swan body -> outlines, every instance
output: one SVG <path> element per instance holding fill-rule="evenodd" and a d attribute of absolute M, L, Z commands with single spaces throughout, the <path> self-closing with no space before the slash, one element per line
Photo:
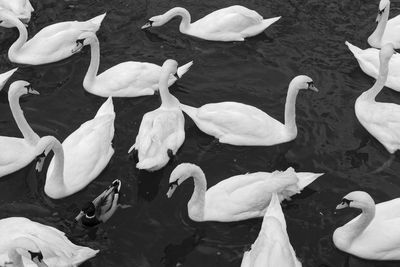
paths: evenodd
<path fill-rule="evenodd" d="M 36 147 L 40 138 L 32 129 L 27 122 L 23 114 L 23 112 L 19 104 L 19 99 L 22 95 L 29 94 L 39 94 L 38 92 L 31 88 L 30 84 L 24 81 L 17 81 L 10 85 L 8 96 L 11 110 L 14 118 L 24 138 L 9 137 L 7 136 L 0 136 L 0 177 L 10 174 L 26 166 L 34 160 L 38 155 L 36 152 Z"/>
<path fill-rule="evenodd" d="M 286 223 L 277 193 L 273 193 L 262 224 L 260 232 L 256 240 L 253 244 L 250 251 L 245 252 L 242 260 L 241 267 L 301 267 L 301 264 L 297 258 L 294 250 L 290 243 L 287 231 L 286 230 Z"/>
<path fill-rule="evenodd" d="M 384 44 L 391 43 L 396 49 L 400 47 L 400 37 L 398 33 L 400 30 L 400 15 L 399 15 L 389 20 L 388 21 L 390 9 L 390 0 L 381 0 L 379 4 L 379 10 L 378 15 L 376 20 L 378 24 L 374 32 L 369 36 L 368 41 L 369 45 L 376 48 L 382 48 Z"/>
<path fill-rule="evenodd" d="M 333 234 L 333 241 L 336 247 L 341 250 L 361 258 L 373 260 L 400 260 L 400 198 L 380 203 L 375 205 L 374 201 L 368 193 L 360 191 L 355 191 L 346 195 L 336 209 L 342 209 L 347 207 L 361 209 L 362 213 L 343 226 L 336 229 Z"/>
<path fill-rule="evenodd" d="M 19 37 L 9 49 L 8 54 L 9 60 L 15 63 L 37 65 L 51 63 L 59 61 L 69 57 L 74 54 L 72 51 L 76 46 L 76 38 L 83 32 L 96 32 L 99 28 L 106 14 L 101 15 L 87 21 L 82 22 L 76 21 L 72 21 L 62 22 L 50 25 L 44 28 L 29 40 L 27 40 L 28 36 L 27 30 L 21 21 L 10 12 L 4 9 L 0 11 L 0 20 L 11 24 L 19 30 Z"/>
<path fill-rule="evenodd" d="M 260 146 L 269 146 L 291 141 L 297 137 L 297 127 L 295 121 L 295 102 L 299 90 L 304 89 L 309 89 L 318 91 L 314 86 L 312 79 L 303 75 L 301 75 L 294 78 L 289 85 L 285 108 L 285 123 L 283 124 L 259 109 L 250 105 L 234 102 L 224 102 L 207 104 L 199 108 L 191 107 L 187 105 L 181 104 L 182 110 L 194 121 L 198 128 L 204 132 L 217 138 L 221 143 L 225 143 L 233 145 Z"/>
<path fill-rule="evenodd" d="M 83 33 L 76 41 L 77 49 L 74 51 L 77 51 L 81 44 L 86 45 L 90 45 L 91 49 L 91 59 L 89 67 L 82 86 L 90 93 L 103 97 L 135 97 L 147 95 L 153 95 L 158 89 L 158 84 L 161 73 L 161 67 L 152 63 L 131 61 L 120 63 L 97 75 L 100 62 L 100 51 L 98 38 L 92 33 Z M 168 86 L 172 85 L 179 78 L 188 71 L 193 62 L 190 62 L 178 68 L 176 76 L 170 75 L 168 82 Z"/>
<path fill-rule="evenodd" d="M 0 247 L 0 264 L 2 267 L 4 263 L 14 261 L 14 267 L 48 267 L 72 267 L 77 266 L 96 255 L 99 252 L 90 248 L 76 245 L 69 241 L 65 234 L 55 228 L 38 223 L 22 217 L 11 217 L 0 220 L 0 234 L 1 238 Z M 39 253 L 43 258 L 39 264 L 32 262 L 28 251 Z"/>
<path fill-rule="evenodd" d="M 250 173 L 231 177 L 220 182 L 207 190 L 207 185 L 205 176 L 202 170 L 196 165 L 187 163 L 182 163 L 175 168 L 171 174 L 169 180 L 170 184 L 167 196 L 170 198 L 178 186 L 189 177 L 193 177 L 195 189 L 193 194 L 188 204 L 188 213 L 190 218 L 195 221 L 219 221 L 224 222 L 245 220 L 247 219 L 264 216 L 273 193 L 277 193 L 280 201 L 284 199 L 288 199 L 293 195 L 299 193 L 306 186 L 322 175 L 324 173 L 308 173 L 304 172 L 296 173 L 293 168 L 289 168 L 285 171 L 263 172 Z"/>
<path fill-rule="evenodd" d="M 179 101 L 168 92 L 168 78 L 177 71 L 177 62 L 173 60 L 167 60 L 163 65 L 159 84 L 161 100 L 162 104 L 159 108 L 153 111 L 146 113 L 143 117 L 135 143 L 129 150 L 128 154 L 135 149 L 137 152 L 139 161 L 136 166 L 137 168 L 152 171 L 158 170 L 164 167 L 169 161 L 171 156 L 175 155 L 185 140 L 184 121 L 184 117 L 179 105 Z"/>
<path fill-rule="evenodd" d="M 25 24 L 29 23 L 29 22 L 31 18 L 31 14 L 34 10 L 29 0 L 0 0 L 0 9 L 5 9 L 10 11 L 19 19 Z M 5 21 L 1 23 L 0 22 L 0 26 L 8 28 L 14 27 L 13 25 Z"/>
<path fill-rule="evenodd" d="M 276 17 L 268 19 L 263 19 L 263 17 L 255 11 L 239 5 L 232 6 L 217 10 L 196 21 L 196 22 L 191 23 L 191 18 L 189 12 L 185 9 L 181 7 L 176 7 L 168 11 L 162 15 L 155 16 L 149 19 L 149 22 L 141 28 L 157 27 L 163 25 L 176 16 L 182 17 L 182 20 L 179 29 L 182 33 L 203 39 L 213 41 L 244 41 L 245 38 L 257 35 L 264 31 L 268 27 L 275 22 L 280 19 L 280 17 Z"/>
<path fill-rule="evenodd" d="M 85 187 L 100 174 L 107 165 L 114 153 L 112 146 L 112 140 L 114 136 L 114 124 L 115 116 L 112 99 L 108 98 L 100 108 L 94 118 L 84 123 L 75 131 L 65 139 L 61 146 L 57 140 L 53 138 L 48 138 L 41 144 L 37 153 L 39 154 L 44 151 L 53 150 L 55 154 L 49 166 L 46 177 L 45 192 L 48 196 L 54 199 L 62 198 L 78 192 Z"/>
<path fill-rule="evenodd" d="M 380 65 L 378 78 L 373 86 L 358 97 L 355 103 L 355 112 L 359 121 L 366 130 L 372 135 L 387 149 L 389 153 L 393 153 L 400 148 L 400 105 L 390 103 L 376 102 L 375 99 L 378 93 L 382 90 L 387 79 L 389 61 L 394 52 L 392 44 L 387 44 L 380 50 Z"/>

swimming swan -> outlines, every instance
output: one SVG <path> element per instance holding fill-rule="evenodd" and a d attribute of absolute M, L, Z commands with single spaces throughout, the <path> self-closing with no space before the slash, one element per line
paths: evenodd
<path fill-rule="evenodd" d="M 18 69 L 19 68 L 15 68 L 13 69 L 8 71 L 4 73 L 1 73 L 0 76 L 0 91 L 1 91 L 9 79 Z"/>
<path fill-rule="evenodd" d="M 76 245 L 69 241 L 65 234 L 55 228 L 38 223 L 22 217 L 11 217 L 0 220 L 0 234 L 1 238 L 0 247 L 0 264 L 2 267 L 4 263 L 12 261 L 15 267 L 46 267 L 77 266 L 96 255 L 99 252 L 90 248 Z"/>
<path fill-rule="evenodd" d="M 54 150 L 54 156 L 47 171 L 46 180 L 44 191 L 50 197 L 54 199 L 62 198 L 73 194 L 79 191 L 85 187 L 99 175 L 108 164 L 114 152 L 112 145 L 112 141 L 114 134 L 114 124 L 115 116 L 112 99 L 108 98 L 98 111 L 94 118 L 84 123 L 75 131 L 65 139 L 62 145 L 53 137 L 45 137 L 39 142 L 37 150 L 38 155 L 44 152 L 47 154 L 49 150 Z"/>
<path fill-rule="evenodd" d="M 11 111 L 15 121 L 23 136 L 23 138 L 10 137 L 6 136 L 0 136 L 0 177 L 10 174 L 26 166 L 34 160 L 38 155 L 36 152 L 36 147 L 40 138 L 31 128 L 25 118 L 19 103 L 19 98 L 24 95 L 28 94 L 33 95 L 38 95 L 39 93 L 31 87 L 29 83 L 25 81 L 16 81 L 10 85 L 8 96 Z M 9 72 L 16 71 L 13 70 Z"/>
<path fill-rule="evenodd" d="M 393 18 L 388 21 L 389 14 L 390 10 L 390 0 L 381 0 L 379 4 L 379 8 L 378 15 L 376 20 L 378 24 L 374 32 L 369 36 L 368 41 L 369 45 L 376 48 L 382 48 L 383 45 L 387 43 L 392 43 L 395 48 L 400 48 L 400 37 L 398 33 L 400 30 L 400 15 Z"/>
<path fill-rule="evenodd" d="M 285 107 L 285 125 L 278 121 L 256 107 L 236 102 L 224 102 L 207 104 L 199 108 L 196 108 L 182 104 L 181 105 L 182 110 L 192 119 L 200 130 L 219 139 L 219 142 L 234 145 L 259 146 L 269 146 L 291 141 L 295 139 L 297 135 L 297 128 L 295 120 L 295 105 L 298 92 L 303 89 L 309 89 L 318 92 L 315 87 L 312 79 L 303 75 L 294 78 L 289 85 Z"/>
<path fill-rule="evenodd" d="M 158 83 L 161 73 L 161 67 L 153 63 L 129 61 L 121 63 L 110 68 L 97 75 L 100 61 L 100 51 L 98 38 L 95 34 L 87 32 L 80 35 L 76 41 L 76 47 L 72 52 L 78 52 L 82 45 L 90 45 L 91 49 L 91 59 L 89 68 L 84 79 L 83 86 L 87 92 L 103 97 L 107 97 L 111 96 L 116 97 L 134 97 L 148 95 L 153 95 L 158 89 Z M 170 75 L 168 82 L 168 86 L 172 85 L 175 81 L 188 71 L 193 62 L 190 62 L 178 68 L 177 75 Z"/>
<path fill-rule="evenodd" d="M 161 106 L 157 109 L 147 113 L 143 117 L 136 140 L 135 144 L 129 149 L 128 154 L 134 150 L 138 155 L 139 161 L 136 166 L 139 169 L 145 169 L 149 171 L 154 171 L 163 168 L 176 153 L 183 143 L 185 139 L 184 122 L 184 117 L 179 105 L 179 100 L 169 93 L 168 86 L 168 80 L 177 70 L 178 63 L 173 60 L 166 60 L 162 67 L 159 84 L 161 101 Z"/>
<path fill-rule="evenodd" d="M 286 227 L 286 223 L 277 193 L 273 193 L 271 199 L 270 203 L 264 216 L 263 222 L 258 236 L 256 240 L 253 244 L 250 251 L 245 252 L 242 260 L 241 267 L 301 267 L 302 265 L 297 258 L 294 250 L 290 243 Z"/>
<path fill-rule="evenodd" d="M 206 178 L 202 170 L 196 165 L 188 163 L 182 163 L 175 168 L 172 172 L 169 179 L 169 190 L 167 194 L 168 199 L 172 196 L 177 187 L 187 179 L 193 176 L 194 182 L 194 191 L 192 196 L 188 203 L 188 214 L 191 219 L 195 221 L 219 221 L 224 222 L 245 220 L 247 219 L 264 216 L 270 201 L 273 193 L 277 193 L 281 202 L 284 199 L 290 199 L 291 196 L 300 192 L 301 190 L 323 174 L 324 173 L 308 173 L 304 172 L 296 173 L 293 168 L 289 168 L 285 171 L 263 172 L 250 173 L 231 177 L 226 179 L 211 187 L 207 191 L 207 185 Z"/>
<path fill-rule="evenodd" d="M 8 56 L 11 62 L 23 64 L 37 65 L 51 63 L 59 61 L 69 57 L 74 54 L 72 51 L 76 46 L 76 38 L 83 32 L 96 32 L 99 28 L 106 14 L 103 14 L 85 22 L 71 21 L 57 23 L 44 28 L 29 40 L 27 31 L 22 22 L 9 11 L 2 9 L 0 12 L 0 22 L 4 21 L 11 24 L 19 29 L 19 37 L 11 46 L 8 51 Z"/>
<path fill-rule="evenodd" d="M 6 9 L 10 11 L 19 19 L 25 24 L 29 23 L 29 22 L 31 18 L 31 14 L 34 10 L 29 0 L 0 0 L 0 9 Z M 8 28 L 14 27 L 13 24 L 8 23 L 5 21 L 1 23 L 0 22 L 0 26 Z"/>
<path fill-rule="evenodd" d="M 180 32 L 185 34 L 212 41 L 244 41 L 245 38 L 257 35 L 264 31 L 268 27 L 275 22 L 280 19 L 280 17 L 276 17 L 268 19 L 263 19 L 263 17 L 255 11 L 239 5 L 232 6 L 217 10 L 200 19 L 195 22 L 191 23 L 191 17 L 188 11 L 181 7 L 177 7 L 173 8 L 162 15 L 151 17 L 147 23 L 141 29 L 162 26 L 176 16 L 180 16 L 182 20 L 179 27 Z"/>
<path fill-rule="evenodd" d="M 357 60 L 363 72 L 372 77 L 377 79 L 379 74 L 379 64 L 380 66 L 379 57 L 379 50 L 374 48 L 370 48 L 363 50 L 353 45 L 346 41 L 346 44 Z M 400 72 L 399 74 L 400 66 L 400 54 L 394 54 L 391 58 L 389 62 L 389 68 L 387 80 L 384 85 L 396 91 L 400 92 Z"/>
<path fill-rule="evenodd" d="M 375 99 L 384 86 L 386 82 L 388 74 L 388 69 L 389 61 L 394 52 L 392 44 L 386 44 L 380 51 L 380 65 L 378 78 L 373 86 L 368 90 L 362 93 L 357 99 L 355 103 L 355 112 L 359 121 L 366 130 L 372 135 L 392 154 L 400 148 L 400 105 L 392 103 L 375 102 Z"/>
<path fill-rule="evenodd" d="M 398 198 L 375 205 L 374 201 L 368 193 L 360 191 L 355 191 L 345 195 L 341 202 L 335 209 L 342 209 L 347 207 L 361 209 L 362 213 L 343 226 L 336 229 L 333 234 L 333 241 L 336 247 L 341 250 L 361 258 L 372 260 L 400 260 L 400 198 Z"/>

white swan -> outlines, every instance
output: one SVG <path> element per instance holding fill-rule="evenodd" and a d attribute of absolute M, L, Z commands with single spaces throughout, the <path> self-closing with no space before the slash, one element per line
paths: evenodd
<path fill-rule="evenodd" d="M 129 150 L 128 153 L 133 151 L 137 152 L 139 161 L 135 167 L 152 171 L 158 170 L 165 166 L 173 155 L 175 155 L 185 140 L 184 121 L 184 116 L 179 106 L 179 102 L 174 96 L 169 93 L 168 86 L 168 80 L 177 70 L 178 63 L 173 60 L 166 60 L 163 65 L 160 77 L 159 85 L 161 101 L 161 106 L 157 109 L 147 113 L 143 117 L 135 143 Z"/>
<path fill-rule="evenodd" d="M 36 147 L 40 138 L 31 128 L 25 118 L 19 103 L 19 99 L 22 95 L 31 94 L 39 94 L 38 92 L 31 88 L 30 84 L 25 81 L 17 81 L 12 83 L 9 89 L 8 96 L 10 107 L 14 118 L 24 138 L 9 137 L 7 136 L 0 136 L 0 177 L 10 174 L 26 166 L 34 160 L 38 155 L 36 152 Z"/>
<path fill-rule="evenodd" d="M 15 267 L 56 267 L 77 266 L 96 255 L 99 252 L 90 248 L 76 245 L 69 241 L 65 234 L 55 228 L 38 223 L 22 217 L 12 217 L 0 220 L 0 234 L 1 238 L 0 247 L 0 266 L 3 266 L 3 263 L 12 261 Z"/>
<path fill-rule="evenodd" d="M 258 236 L 256 240 L 253 244 L 250 251 L 245 252 L 242 260 L 241 267 L 301 267 L 302 265 L 297 258 L 294 250 L 290 243 L 287 231 L 286 230 L 286 223 L 277 193 L 273 193 L 271 199 L 270 203 L 264 216 L 263 222 Z"/>
<path fill-rule="evenodd" d="M 57 23 L 46 27 L 40 31 L 28 41 L 28 34 L 26 29 L 22 22 L 9 11 L 2 9 L 0 12 L 0 22 L 4 21 L 11 24 L 19 29 L 19 37 L 8 50 L 8 58 L 13 62 L 23 64 L 37 65 L 50 63 L 59 61 L 69 57 L 74 54 L 72 51 L 76 46 L 76 38 L 83 32 L 96 32 L 99 28 L 106 14 L 101 15 L 85 22 L 71 21 Z"/>
<path fill-rule="evenodd" d="M 6 83 L 9 79 L 18 69 L 19 68 L 15 68 L 13 69 L 8 71 L 4 73 L 1 73 L 0 76 L 0 91 L 2 90 Z"/>
<path fill-rule="evenodd" d="M 295 120 L 295 105 L 298 92 L 302 89 L 309 89 L 314 91 L 318 91 L 314 86 L 312 79 L 303 75 L 301 75 L 294 78 L 289 85 L 285 107 L 285 123 L 283 124 L 259 109 L 250 105 L 234 102 L 224 102 L 207 104 L 199 108 L 196 108 L 182 104 L 181 105 L 182 110 L 194 121 L 198 128 L 204 132 L 217 138 L 221 143 L 225 143 L 233 145 L 260 146 L 269 146 L 291 141 L 297 137 L 297 128 Z"/>
<path fill-rule="evenodd" d="M 100 74 L 97 74 L 98 72 L 100 61 L 100 51 L 98 38 L 95 34 L 87 32 L 80 35 L 76 41 L 76 47 L 73 52 L 79 51 L 82 45 L 90 45 L 91 49 L 91 59 L 89 68 L 84 79 L 83 86 L 87 92 L 104 97 L 114 96 L 112 97 L 134 97 L 148 95 L 153 95 L 158 89 L 158 83 L 161 73 L 161 67 L 153 63 L 130 61 L 124 62 L 114 66 L 106 70 Z M 193 62 L 190 62 L 178 68 L 176 76 L 172 75 L 168 78 L 168 86 L 172 85 L 175 81 L 188 71 Z"/>
<path fill-rule="evenodd" d="M 31 14 L 34 10 L 29 0 L 0 0 L 0 9 L 6 9 L 10 11 L 19 19 L 25 24 L 29 23 L 29 22 L 31 18 Z M 8 28 L 14 27 L 13 24 L 12 24 L 5 21 L 1 23 L 0 22 L 0 26 Z"/>
<path fill-rule="evenodd" d="M 392 44 L 387 44 L 380 50 L 380 65 L 378 78 L 373 86 L 358 97 L 355 103 L 355 112 L 359 121 L 366 130 L 372 135 L 387 149 L 389 153 L 393 153 L 400 148 L 400 105 L 392 103 L 375 102 L 375 99 L 384 86 L 386 82 L 388 74 L 388 69 L 389 61 L 394 52 Z"/>
<path fill-rule="evenodd" d="M 47 171 L 46 180 L 44 191 L 50 197 L 54 199 L 62 198 L 73 194 L 79 191 L 85 187 L 99 175 L 107 165 L 114 153 L 112 146 L 112 141 L 114 134 L 114 124 L 115 116 L 112 99 L 108 97 L 108 100 L 102 105 L 93 119 L 84 123 L 75 131 L 65 139 L 62 145 L 53 137 L 44 137 L 39 141 L 36 153 L 38 155 L 45 151 L 46 155 L 51 148 L 54 152 L 54 156 Z"/>
<path fill-rule="evenodd" d="M 400 15 L 393 18 L 388 21 L 390 9 L 390 0 L 381 0 L 379 4 L 379 8 L 378 15 L 376 21 L 378 22 L 377 26 L 375 30 L 368 38 L 368 42 L 370 46 L 377 48 L 381 48 L 384 44 L 388 43 L 392 43 L 395 48 L 400 48 L 400 37 L 398 33 L 400 30 Z"/>
<path fill-rule="evenodd" d="M 361 258 L 373 260 L 400 260 L 400 198 L 398 198 L 375 205 L 374 201 L 368 193 L 360 191 L 355 191 L 346 195 L 336 209 L 342 209 L 347 207 L 361 209 L 362 213 L 343 226 L 336 229 L 333 235 L 333 241 L 336 247 L 341 250 Z"/>
<path fill-rule="evenodd" d="M 379 50 L 374 48 L 370 48 L 363 50 L 353 45 L 346 41 L 346 44 L 357 60 L 363 72 L 372 77 L 377 79 L 379 74 L 379 64 L 380 66 L 379 57 Z M 394 54 L 391 58 L 389 62 L 389 68 L 387 80 L 384 85 L 396 91 L 400 91 L 400 76 L 399 72 L 400 68 L 400 54 Z"/>
<path fill-rule="evenodd" d="M 194 178 L 194 191 L 192 196 L 188 203 L 188 213 L 190 218 L 195 221 L 220 221 L 224 222 L 245 220 L 251 218 L 264 216 L 272 195 L 275 191 L 277 193 L 281 202 L 284 199 L 288 199 L 293 195 L 299 193 L 306 186 L 322 175 L 324 173 L 308 173 L 304 172 L 296 173 L 293 168 L 289 168 L 285 171 L 276 171 L 272 173 L 264 172 L 249 173 L 247 174 L 234 176 L 226 179 L 211 187 L 207 191 L 207 184 L 205 176 L 203 172 L 198 166 L 188 163 L 182 163 L 175 168 L 172 172 L 169 179 L 169 190 L 167 194 L 168 199 L 172 196 L 177 187 L 190 177 Z"/>
<path fill-rule="evenodd" d="M 217 10 L 198 20 L 192 23 L 191 22 L 191 17 L 188 11 L 181 7 L 177 7 L 173 8 L 162 15 L 151 17 L 147 23 L 141 28 L 157 27 L 163 25 L 176 16 L 180 16 L 182 20 L 179 27 L 180 32 L 185 34 L 212 41 L 244 41 L 245 38 L 257 35 L 264 31 L 268 27 L 275 22 L 280 19 L 280 17 L 276 17 L 268 19 L 263 19 L 263 17 L 255 11 L 239 5 L 232 6 Z"/>

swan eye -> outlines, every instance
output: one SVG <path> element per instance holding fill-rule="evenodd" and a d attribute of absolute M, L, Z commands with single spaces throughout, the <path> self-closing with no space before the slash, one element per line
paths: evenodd
<path fill-rule="evenodd" d="M 0 20 L 0 24 L 3 23 L 3 20 Z"/>
<path fill-rule="evenodd" d="M 79 39 L 75 42 L 78 44 L 79 44 L 83 45 L 85 40 L 86 39 Z"/>
<path fill-rule="evenodd" d="M 31 89 L 32 89 L 32 87 L 29 83 L 28 85 L 24 86 L 27 90 L 28 95 L 29 94 Z"/>
<path fill-rule="evenodd" d="M 380 9 L 378 13 L 380 14 L 378 15 L 382 15 L 385 10 L 385 8 L 381 10 Z"/>
<path fill-rule="evenodd" d="M 30 253 L 32 262 L 36 257 L 37 257 L 40 263 L 43 259 L 43 256 L 41 252 L 40 251 L 36 253 L 36 252 L 27 251 Z"/>
<path fill-rule="evenodd" d="M 308 86 L 308 90 L 309 89 L 314 87 L 314 83 L 312 80 L 311 82 L 307 82 Z"/>
<path fill-rule="evenodd" d="M 352 201 L 353 200 L 349 200 L 345 198 L 343 198 L 341 204 L 344 205 L 350 206 L 350 204 Z"/>
<path fill-rule="evenodd" d="M 173 188 L 175 185 L 176 187 L 179 186 L 178 181 L 180 179 L 177 180 L 173 182 L 169 183 L 169 188 Z"/>
<path fill-rule="evenodd" d="M 42 159 L 40 158 L 45 158 L 46 156 L 45 152 L 44 150 L 41 154 L 36 157 L 37 160 Z"/>

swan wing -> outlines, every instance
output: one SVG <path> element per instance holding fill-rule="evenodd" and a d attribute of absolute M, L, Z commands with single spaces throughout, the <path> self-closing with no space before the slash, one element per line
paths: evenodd
<path fill-rule="evenodd" d="M 24 167 L 34 160 L 36 156 L 34 152 L 35 148 L 27 143 L 23 138 L 19 138 L 9 137 L 0 136 L 0 148 L 1 146 L 0 155 L 0 177 L 1 177 L 14 172 Z"/>

